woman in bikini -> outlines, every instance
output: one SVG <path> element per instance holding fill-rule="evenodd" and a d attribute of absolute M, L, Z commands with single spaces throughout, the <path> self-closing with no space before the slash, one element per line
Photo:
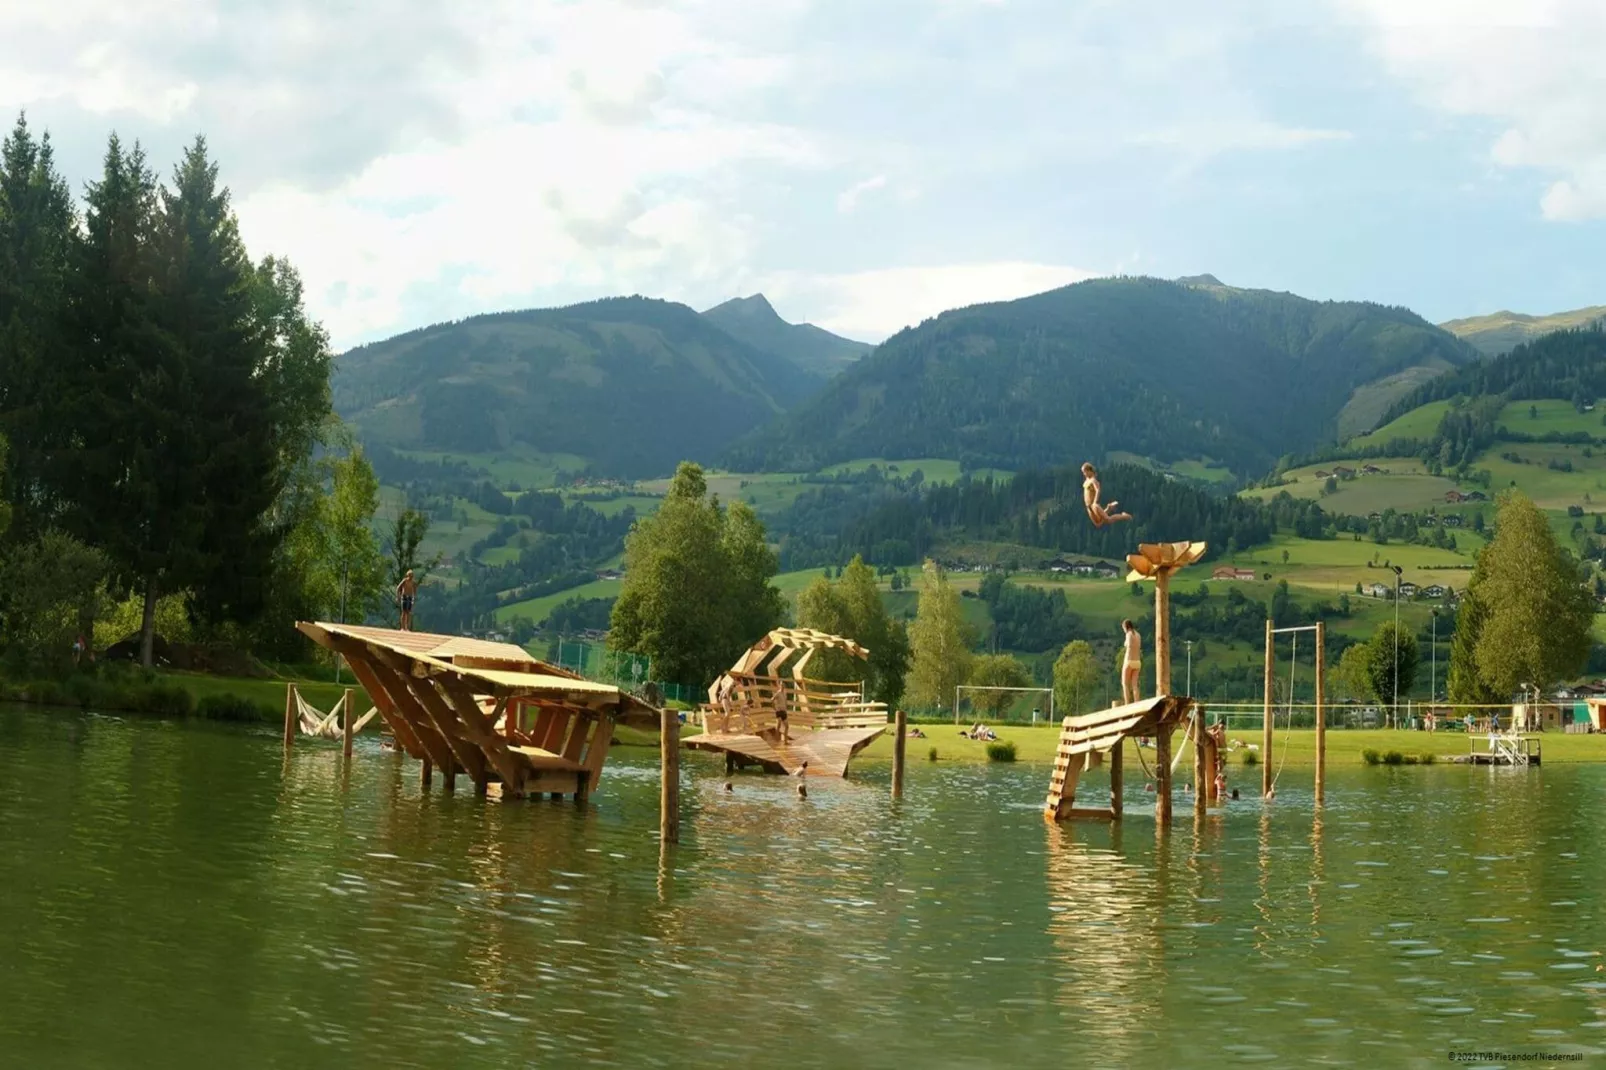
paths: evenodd
<path fill-rule="evenodd" d="M 1097 529 L 1112 523 L 1132 520 L 1131 515 L 1123 512 L 1117 513 L 1112 512 L 1118 505 L 1118 501 L 1112 501 L 1106 506 L 1100 504 L 1098 500 L 1101 492 L 1101 487 L 1095 467 L 1090 463 L 1085 463 L 1080 467 L 1084 478 L 1083 490 L 1084 494 L 1084 504 L 1089 517 Z"/>

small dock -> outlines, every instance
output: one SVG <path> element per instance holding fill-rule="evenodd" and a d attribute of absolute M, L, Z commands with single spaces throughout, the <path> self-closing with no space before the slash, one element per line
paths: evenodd
<path fill-rule="evenodd" d="M 1169 770 L 1171 733 L 1181 725 L 1194 703 L 1190 697 L 1161 696 L 1088 714 L 1064 718 L 1044 814 L 1054 822 L 1075 818 L 1114 820 L 1120 819 L 1121 764 L 1118 747 L 1127 737 L 1154 737 L 1167 745 L 1156 748 L 1155 761 Z M 1078 778 L 1102 755 L 1110 755 L 1112 805 L 1101 807 L 1078 807 L 1074 805 Z M 1169 775 L 1164 788 L 1169 791 Z"/>
<path fill-rule="evenodd" d="M 318 622 L 300 622 L 296 627 L 315 642 L 340 654 L 369 695 L 400 750 L 422 762 L 421 783 L 428 786 L 436 769 L 443 773 L 445 790 L 453 790 L 457 773 L 468 774 L 480 795 L 497 782 L 504 799 L 546 793 L 584 798 L 598 783 L 616 725 L 624 723 L 656 730 L 661 712 L 615 686 L 596 683 L 533 658 L 520 647 L 468 638 Z M 287 747 L 294 738 L 287 710 Z"/>
<path fill-rule="evenodd" d="M 1466 758 L 1455 759 L 1463 764 L 1513 766 L 1537 766 L 1541 764 L 1541 743 L 1535 736 L 1525 735 L 1499 735 L 1492 737 L 1492 748 L 1489 737 L 1472 736 L 1469 743 L 1470 750 Z"/>

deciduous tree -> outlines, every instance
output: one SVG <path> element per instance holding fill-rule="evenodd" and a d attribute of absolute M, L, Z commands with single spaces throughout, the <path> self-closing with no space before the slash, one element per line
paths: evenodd
<path fill-rule="evenodd" d="M 944 571 L 933 562 L 928 562 L 923 571 L 916 617 L 909 632 L 912 660 L 906 683 L 906 692 L 911 703 L 927 708 L 945 708 L 953 701 L 954 689 L 968 678 L 971 659 L 969 629 L 963 618 L 958 592 L 950 584 Z"/>
<path fill-rule="evenodd" d="M 1011 654 L 985 654 L 974 657 L 966 683 L 977 687 L 996 688 L 1024 688 L 1032 686 L 1033 680 L 1025 665 Z M 997 719 L 1015 701 L 1017 693 L 1006 690 L 977 691 L 970 696 L 975 708 L 991 719 Z"/>
<path fill-rule="evenodd" d="M 893 706 L 901 698 L 909 657 L 908 638 L 901 623 L 890 618 L 882 600 L 872 571 L 857 554 L 835 582 L 819 578 L 797 598 L 798 626 L 823 631 L 853 639 L 869 650 L 868 663 L 833 651 L 822 651 L 811 664 L 811 673 L 827 673 L 830 679 L 865 680 L 867 697 Z"/>
<path fill-rule="evenodd" d="M 1101 671 L 1091 644 L 1084 640 L 1073 640 L 1064 647 L 1053 666 L 1053 675 L 1056 710 L 1067 716 L 1083 711 L 1083 698 L 1091 696 L 1099 682 Z"/>

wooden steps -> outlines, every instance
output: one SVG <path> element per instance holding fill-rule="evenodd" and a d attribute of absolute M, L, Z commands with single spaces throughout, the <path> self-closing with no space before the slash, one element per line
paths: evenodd
<path fill-rule="evenodd" d="M 1096 755 L 1110 752 L 1129 736 L 1153 736 L 1162 731 L 1173 731 L 1192 704 L 1192 698 L 1164 696 L 1064 719 L 1045 807 L 1046 816 L 1056 821 L 1076 817 L 1114 818 L 1114 810 L 1079 808 L 1074 806 L 1077 781 Z"/>

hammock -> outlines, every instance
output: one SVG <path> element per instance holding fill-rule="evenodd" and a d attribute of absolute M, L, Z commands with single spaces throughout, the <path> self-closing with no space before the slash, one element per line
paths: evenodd
<path fill-rule="evenodd" d="M 338 700 L 330 712 L 325 714 L 307 702 L 297 689 L 294 693 L 298 709 L 299 728 L 303 734 L 320 738 L 334 740 L 342 738 L 344 729 L 340 723 L 343 700 Z M 360 733 L 378 713 L 377 707 L 371 707 L 369 711 L 357 720 L 353 727 L 353 735 Z"/>

